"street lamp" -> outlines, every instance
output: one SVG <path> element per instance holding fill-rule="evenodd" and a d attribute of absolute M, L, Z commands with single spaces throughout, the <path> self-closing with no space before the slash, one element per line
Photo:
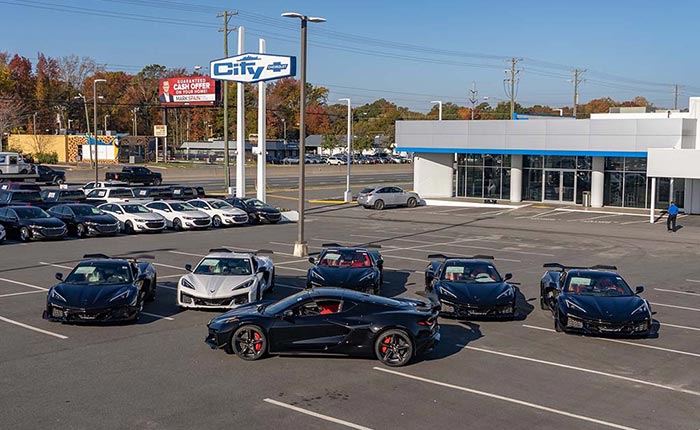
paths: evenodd
<path fill-rule="evenodd" d="M 350 187 L 351 144 L 352 133 L 351 130 L 352 122 L 352 117 L 351 98 L 342 98 L 338 101 L 347 101 L 347 137 L 346 135 L 347 143 L 347 163 L 346 186 L 346 190 L 344 194 L 344 199 L 345 203 L 350 203 L 352 200 L 352 195 Z"/>
<path fill-rule="evenodd" d="M 442 101 L 432 101 L 429 103 L 438 104 L 439 116 L 438 120 L 442 121 Z"/>
<path fill-rule="evenodd" d="M 135 107 L 132 109 L 133 119 L 133 135 L 135 136 L 139 135 L 137 133 L 137 118 L 136 113 L 140 111 L 140 109 L 139 107 Z"/>
<path fill-rule="evenodd" d="M 107 135 L 107 118 L 111 117 L 110 116 L 109 114 L 105 114 L 104 117 L 104 134 Z"/>
<path fill-rule="evenodd" d="M 286 147 L 287 143 L 287 132 L 286 119 L 282 118 L 283 126 L 283 143 Z"/>
<path fill-rule="evenodd" d="M 301 25 L 301 43 L 300 64 L 301 68 L 300 75 L 301 80 L 300 85 L 300 125 L 299 148 L 300 160 L 299 164 L 300 168 L 299 173 L 299 204 L 298 237 L 294 249 L 294 255 L 298 257 L 304 257 L 308 255 L 308 246 L 304 239 L 305 171 L 305 145 L 306 87 L 306 56 L 307 34 L 307 22 L 319 23 L 326 22 L 325 18 L 308 16 L 293 12 L 282 13 L 282 17 L 295 18 L 300 19 Z"/>
<path fill-rule="evenodd" d="M 75 96 L 74 99 L 82 99 L 84 105 L 86 124 L 86 138 L 88 145 L 90 149 L 90 155 L 89 153 L 91 165 L 93 161 L 92 151 L 91 150 L 91 146 L 89 146 L 89 142 L 90 126 L 89 117 L 86 98 L 82 93 L 78 93 L 78 96 Z"/>
<path fill-rule="evenodd" d="M 72 119 L 68 119 L 67 122 L 67 127 L 68 129 L 72 129 L 72 124 L 73 120 Z"/>
<path fill-rule="evenodd" d="M 93 136 L 95 143 L 95 155 L 94 159 L 95 165 L 95 184 L 97 184 L 99 180 L 98 155 L 97 129 L 97 97 L 96 87 L 97 83 L 107 83 L 106 79 L 95 79 L 93 82 L 93 95 L 94 123 L 94 130 Z"/>

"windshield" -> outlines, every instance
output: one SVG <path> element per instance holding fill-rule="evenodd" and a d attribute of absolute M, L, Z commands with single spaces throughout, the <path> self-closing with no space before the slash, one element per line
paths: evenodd
<path fill-rule="evenodd" d="M 133 192 L 129 189 L 113 189 L 110 194 L 110 197 L 134 197 Z"/>
<path fill-rule="evenodd" d="M 170 203 L 171 208 L 175 211 L 185 212 L 188 211 L 197 211 L 197 209 L 189 204 L 185 203 L 171 202 L 173 203 Z"/>
<path fill-rule="evenodd" d="M 138 204 L 130 204 L 128 205 L 123 205 L 121 206 L 123 210 L 127 213 L 132 213 L 130 214 L 139 213 L 150 213 L 151 211 L 147 208 L 145 206 Z"/>
<path fill-rule="evenodd" d="M 20 220 L 21 219 L 44 218 L 49 218 L 52 216 L 43 210 L 39 208 L 33 207 L 23 207 L 19 208 L 13 208 Z"/>
<path fill-rule="evenodd" d="M 78 190 L 72 190 L 68 191 L 64 191 L 60 193 L 59 198 L 63 200 L 74 200 L 78 199 L 83 200 L 85 199 L 85 195 L 82 191 Z"/>
<path fill-rule="evenodd" d="M 194 270 L 194 274 L 203 275 L 236 276 L 244 276 L 252 274 L 250 260 L 243 258 L 204 258 Z"/>
<path fill-rule="evenodd" d="M 224 201 L 212 201 L 208 203 L 214 208 L 217 209 L 229 209 L 234 207 L 230 204 Z"/>
<path fill-rule="evenodd" d="M 69 275 L 64 282 L 70 284 L 99 286 L 125 284 L 132 282 L 132 274 L 128 263 L 123 262 L 103 261 L 98 262 L 88 262 L 80 263 Z"/>
<path fill-rule="evenodd" d="M 291 307 L 309 297 L 309 291 L 301 291 L 297 293 L 287 297 L 266 307 L 263 312 L 266 315 L 279 315 L 285 310 Z"/>
<path fill-rule="evenodd" d="M 605 296 L 609 297 L 620 296 L 629 296 L 634 294 L 630 288 L 622 278 L 616 274 L 604 273 L 587 273 L 585 274 L 570 276 L 568 280 L 568 284 L 565 290 L 567 293 L 579 295 L 592 296 Z"/>
<path fill-rule="evenodd" d="M 81 205 L 77 206 L 72 206 L 71 208 L 75 214 L 79 216 L 100 215 L 104 214 L 103 211 L 95 207 L 88 205 Z"/>
<path fill-rule="evenodd" d="M 23 192 L 19 193 L 14 193 L 12 196 L 12 201 L 17 202 L 41 202 L 41 195 L 37 192 Z"/>
<path fill-rule="evenodd" d="M 372 266 L 370 257 L 367 251 L 363 250 L 331 250 L 324 253 L 317 264 L 322 267 L 355 268 L 368 268 Z"/>
<path fill-rule="evenodd" d="M 442 275 L 442 279 L 447 281 L 454 282 L 477 283 L 484 283 L 501 282 L 501 278 L 494 266 L 488 263 L 482 262 L 454 261 L 446 261 Z"/>
<path fill-rule="evenodd" d="M 250 200 L 246 200 L 245 203 L 250 206 L 258 208 L 264 207 L 268 206 L 265 203 L 257 199 L 248 199 Z"/>

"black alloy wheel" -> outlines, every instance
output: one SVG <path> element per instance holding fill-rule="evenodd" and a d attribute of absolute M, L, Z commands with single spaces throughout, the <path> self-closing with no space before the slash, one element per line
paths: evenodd
<path fill-rule="evenodd" d="M 86 230 L 85 226 L 81 223 L 78 223 L 75 228 L 76 230 L 76 237 L 80 238 L 84 238 L 86 235 Z"/>
<path fill-rule="evenodd" d="M 376 200 L 373 206 L 373 208 L 377 210 L 381 210 L 383 209 L 385 205 L 383 200 Z"/>
<path fill-rule="evenodd" d="M 30 240 L 31 238 L 31 234 L 28 228 L 26 227 L 21 227 L 19 234 L 19 237 L 22 242 L 26 242 Z"/>
<path fill-rule="evenodd" d="M 384 364 L 393 367 L 399 367 L 407 364 L 413 357 L 413 344 L 409 336 L 405 331 L 398 329 L 391 329 L 380 334 L 375 341 L 375 356 Z"/>
<path fill-rule="evenodd" d="M 157 277 L 155 275 L 154 277 L 152 283 L 149 284 L 149 289 L 145 299 L 146 301 L 151 302 L 155 300 L 156 296 L 157 281 Z"/>
<path fill-rule="evenodd" d="M 264 356 L 267 350 L 267 339 L 265 334 L 261 328 L 251 325 L 245 325 L 237 329 L 233 334 L 230 341 L 232 351 L 242 359 L 247 361 L 251 361 L 259 359 Z"/>
<path fill-rule="evenodd" d="M 54 177 L 53 183 L 57 185 L 62 185 L 65 181 L 66 180 L 61 177 Z"/>
<path fill-rule="evenodd" d="M 157 186 L 161 185 L 162 181 L 162 179 L 158 178 L 157 178 L 152 181 L 152 185 Z"/>
<path fill-rule="evenodd" d="M 217 215 L 215 215 L 212 220 L 212 224 L 214 228 L 220 228 L 222 224 L 222 222 L 221 218 Z"/>
<path fill-rule="evenodd" d="M 407 207 L 410 208 L 415 208 L 417 205 L 417 200 L 413 197 L 412 197 L 408 199 L 407 203 Z"/>

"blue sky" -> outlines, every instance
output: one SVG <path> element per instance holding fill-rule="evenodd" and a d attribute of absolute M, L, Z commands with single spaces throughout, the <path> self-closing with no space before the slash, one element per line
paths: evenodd
<path fill-rule="evenodd" d="M 480 97 L 488 96 L 492 105 L 507 98 L 503 88 L 507 58 L 521 58 L 517 100 L 525 105 L 571 106 L 573 95 L 571 79 L 573 68 L 587 69 L 580 90 L 580 103 L 605 95 L 624 101 L 641 94 L 660 106 L 673 108 L 673 84 L 682 84 L 679 107 L 687 107 L 687 97 L 700 94 L 699 59 L 692 47 L 700 2 L 677 0 L 672 5 L 656 1 L 634 0 L 570 2 L 549 0 L 511 1 L 454 0 L 447 1 L 385 0 L 321 1 L 243 0 L 232 2 L 211 0 L 0 0 L 3 21 L 0 27 L 0 50 L 16 52 L 35 60 L 37 52 L 57 57 L 73 53 L 92 56 L 112 70 L 139 71 L 144 65 L 156 63 L 172 67 L 206 66 L 210 60 L 223 57 L 222 34 L 217 32 L 216 11 L 236 7 L 241 14 L 233 18 L 232 25 L 246 27 L 245 50 L 256 52 L 260 36 L 266 38 L 268 53 L 299 55 L 299 21 L 280 17 L 281 12 L 294 11 L 327 18 L 326 24 L 309 24 L 308 81 L 331 89 L 329 103 L 343 97 L 351 97 L 355 106 L 382 97 L 421 112 L 431 110 L 430 100 L 444 100 L 466 105 L 467 92 L 475 80 Z M 235 31 L 229 38 L 230 53 L 235 54 L 238 45 Z"/>

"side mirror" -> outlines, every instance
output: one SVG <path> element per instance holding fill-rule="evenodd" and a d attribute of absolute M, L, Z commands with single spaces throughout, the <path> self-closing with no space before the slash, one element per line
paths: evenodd
<path fill-rule="evenodd" d="M 59 272 L 58 271 L 55 275 L 55 278 L 60 281 L 63 281 L 63 274 Z"/>
<path fill-rule="evenodd" d="M 635 290 L 635 294 L 639 294 L 643 292 L 644 290 L 644 286 L 637 286 Z"/>
<path fill-rule="evenodd" d="M 507 281 L 511 279 L 512 279 L 513 275 L 510 273 L 506 273 L 504 277 L 504 280 Z"/>
<path fill-rule="evenodd" d="M 192 270 L 192 265 L 190 264 L 186 264 L 185 266 L 185 270 L 189 271 L 190 273 Z"/>
<path fill-rule="evenodd" d="M 377 262 L 377 266 L 380 268 L 384 267 L 383 266 L 384 260 L 382 259 L 378 259 Z"/>
<path fill-rule="evenodd" d="M 315 258 L 313 257 L 309 257 L 308 259 L 309 263 L 314 264 L 315 264 Z"/>

